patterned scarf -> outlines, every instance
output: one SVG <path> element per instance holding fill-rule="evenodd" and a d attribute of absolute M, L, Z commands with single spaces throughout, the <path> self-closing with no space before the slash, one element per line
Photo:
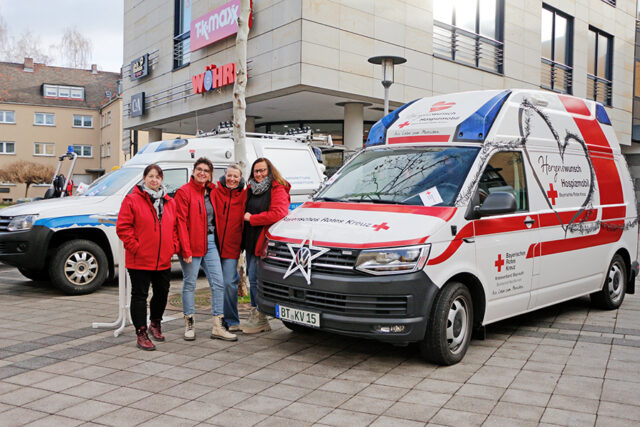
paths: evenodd
<path fill-rule="evenodd" d="M 256 182 L 253 177 L 249 178 L 249 182 L 251 190 L 254 195 L 259 195 L 264 193 L 271 188 L 272 180 L 272 176 L 267 176 L 259 183 Z"/>
<path fill-rule="evenodd" d="M 142 184 L 140 188 L 149 195 L 154 208 L 160 221 L 162 217 L 164 201 L 164 197 L 167 193 L 166 188 L 162 184 L 157 191 L 155 191 L 147 187 L 146 185 Z"/>

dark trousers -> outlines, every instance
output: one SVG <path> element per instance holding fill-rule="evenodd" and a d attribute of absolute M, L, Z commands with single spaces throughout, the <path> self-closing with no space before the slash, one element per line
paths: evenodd
<path fill-rule="evenodd" d="M 147 326 L 147 302 L 149 290 L 149 284 L 152 284 L 153 294 L 150 303 L 150 319 L 155 320 L 161 320 L 166 306 L 170 284 L 170 269 L 162 270 L 142 270 L 128 269 L 129 274 L 131 281 L 131 298 L 130 311 L 133 324 L 137 331 L 141 326 Z"/>

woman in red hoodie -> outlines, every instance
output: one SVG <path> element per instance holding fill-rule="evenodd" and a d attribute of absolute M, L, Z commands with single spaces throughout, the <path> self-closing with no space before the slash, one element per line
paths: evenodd
<path fill-rule="evenodd" d="M 224 304 L 224 321 L 230 332 L 240 332 L 238 309 L 237 304 L 239 276 L 237 270 L 238 259 L 241 251 L 242 234 L 247 193 L 240 166 L 232 163 L 226 170 L 225 174 L 220 178 L 214 194 L 216 221 L 216 228 L 219 246 L 225 291 Z"/>
<path fill-rule="evenodd" d="M 265 315 L 257 310 L 257 265 L 259 257 L 264 254 L 266 245 L 266 230 L 273 224 L 286 216 L 290 202 L 290 185 L 281 175 L 272 163 L 266 158 L 257 158 L 252 165 L 247 194 L 245 221 L 243 232 L 243 246 L 246 251 L 247 272 L 249 277 L 251 305 L 252 309 L 248 321 L 241 328 L 243 332 L 248 334 L 269 331 L 271 328 Z"/>
<path fill-rule="evenodd" d="M 158 165 L 152 164 L 145 168 L 143 174 L 143 183 L 136 186 L 131 194 L 126 196 L 121 206 L 117 221 L 116 231 L 125 246 L 126 264 L 132 284 L 131 295 L 130 312 L 137 336 L 137 346 L 144 350 L 155 350 L 155 345 L 150 341 L 147 330 L 147 301 L 150 282 L 153 288 L 153 295 L 150 302 L 150 319 L 149 330 L 156 341 L 164 341 L 161 329 L 161 321 L 166 306 L 170 282 L 171 256 L 178 251 L 179 245 L 177 235 L 175 202 L 166 194 L 166 188 L 162 185 L 163 171 Z"/>

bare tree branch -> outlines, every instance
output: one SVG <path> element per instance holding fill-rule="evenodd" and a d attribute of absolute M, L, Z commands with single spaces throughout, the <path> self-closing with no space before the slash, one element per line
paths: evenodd
<path fill-rule="evenodd" d="M 0 181 L 15 183 L 22 183 L 26 184 L 25 197 L 27 196 L 30 185 L 35 184 L 42 184 L 51 182 L 54 174 L 54 169 L 50 166 L 43 165 L 35 162 L 20 160 L 6 166 L 2 169 L 0 169 Z"/>

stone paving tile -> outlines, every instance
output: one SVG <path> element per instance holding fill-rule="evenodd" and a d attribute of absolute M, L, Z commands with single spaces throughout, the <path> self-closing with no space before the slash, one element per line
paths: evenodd
<path fill-rule="evenodd" d="M 640 393 L 640 383 L 605 379 L 604 382 L 600 399 L 603 401 L 634 405 L 638 403 L 637 397 Z M 0 396 L 0 402 L 2 397 Z"/>
<path fill-rule="evenodd" d="M 37 420 L 42 419 L 48 415 L 46 413 L 25 408 L 16 408 L 10 409 L 0 414 L 0 424 L 8 426 L 23 426 L 29 423 Z"/>
<path fill-rule="evenodd" d="M 356 412 L 340 409 L 336 409 L 318 421 L 321 424 L 344 427 L 351 427 L 366 426 L 376 419 L 376 415 L 367 414 L 360 412 Z"/>
<path fill-rule="evenodd" d="M 176 407 L 166 412 L 167 415 L 188 419 L 201 422 L 206 420 L 224 411 L 226 408 L 209 402 L 191 401 Z"/>
<path fill-rule="evenodd" d="M 155 413 L 127 407 L 123 407 L 107 414 L 101 416 L 93 420 L 93 422 L 110 426 L 119 427 L 126 427 L 138 425 L 155 417 Z"/>
<path fill-rule="evenodd" d="M 393 404 L 393 401 L 373 398 L 364 396 L 354 396 L 339 407 L 342 409 L 359 412 L 363 412 L 378 415 L 382 414 L 383 412 Z"/>
<path fill-rule="evenodd" d="M 260 414 L 234 408 L 230 408 L 210 418 L 206 421 L 208 424 L 225 427 L 233 425 L 239 427 L 250 427 L 267 418 L 267 415 Z"/>
<path fill-rule="evenodd" d="M 522 390 L 510 388 L 505 391 L 500 400 L 504 402 L 517 403 L 527 402 L 528 405 L 538 406 L 545 407 L 549 401 L 552 393 L 534 392 L 535 391 Z"/>
<path fill-rule="evenodd" d="M 86 421 L 90 421 L 101 416 L 114 411 L 120 408 L 120 406 L 93 400 L 88 400 L 67 408 L 59 412 L 58 415 L 69 417 Z"/>
<path fill-rule="evenodd" d="M 396 402 L 385 411 L 384 415 L 387 416 L 407 419 L 420 422 L 426 422 L 436 414 L 440 408 L 435 406 L 431 406 L 420 404 L 401 402 Z"/>
<path fill-rule="evenodd" d="M 314 390 L 300 399 L 300 402 L 313 404 L 330 407 L 337 407 L 349 399 L 351 396 L 347 394 L 330 392 L 321 390 Z"/>
<path fill-rule="evenodd" d="M 468 380 L 468 383 L 501 387 L 507 387 L 513 380 L 519 371 L 517 369 L 501 367 L 483 366 Z"/>
<path fill-rule="evenodd" d="M 56 427 L 60 426 L 71 427 L 77 426 L 84 423 L 84 421 L 69 418 L 56 415 L 48 415 L 42 418 L 24 425 L 26 427 Z"/>
<path fill-rule="evenodd" d="M 536 422 L 539 421 L 544 411 L 544 407 L 541 407 L 501 401 L 492 409 L 491 414 L 509 418 L 520 419 L 520 420 Z"/>
<path fill-rule="evenodd" d="M 517 419 L 503 417 L 495 415 L 490 415 L 483 423 L 483 427 L 534 427 L 540 425 L 536 422 L 529 422 Z"/>
<path fill-rule="evenodd" d="M 261 414 L 268 415 L 272 415 L 290 404 L 292 402 L 285 400 L 260 395 L 256 395 L 235 405 L 235 408 L 250 411 Z"/>
<path fill-rule="evenodd" d="M 160 426 L 165 427 L 190 427 L 199 424 L 197 421 L 189 420 L 183 418 L 175 417 L 167 415 L 162 415 L 155 417 L 146 422 L 138 425 L 144 427 L 156 427 Z"/>
<path fill-rule="evenodd" d="M 23 406 L 23 407 L 52 414 L 54 414 L 68 407 L 76 405 L 85 401 L 86 399 L 60 393 L 52 394 L 43 398 L 31 402 Z"/>
<path fill-rule="evenodd" d="M 358 395 L 376 398 L 379 399 L 384 399 L 396 401 L 409 392 L 409 388 L 404 388 L 375 384 L 371 384 L 359 392 Z"/>
<path fill-rule="evenodd" d="M 602 417 L 611 417 L 620 418 L 637 422 L 640 422 L 640 406 L 632 405 L 622 404 L 611 402 L 602 401 L 599 406 L 597 410 L 598 420 Z"/>
<path fill-rule="evenodd" d="M 16 384 L 23 386 L 31 385 L 54 377 L 54 374 L 35 370 L 37 371 L 28 371 L 24 373 L 5 379 L 6 382 Z M 0 394 L 2 393 L 2 389 L 0 387 Z"/>
<path fill-rule="evenodd" d="M 177 397 L 160 394 L 152 394 L 147 397 L 134 402 L 127 406 L 141 410 L 150 411 L 158 414 L 162 414 L 190 401 L 188 400 Z"/>
<path fill-rule="evenodd" d="M 53 393 L 50 391 L 44 390 L 37 388 L 27 387 L 22 388 L 0 395 L 0 403 L 3 403 L 11 405 L 20 406 L 24 405 L 35 400 L 38 400 Z"/>
<path fill-rule="evenodd" d="M 543 423 L 547 423 L 566 426 L 579 426 L 594 425 L 596 420 L 596 415 L 579 412 L 562 410 L 562 409 L 547 408 L 544 413 L 540 421 Z"/>
<path fill-rule="evenodd" d="M 381 416 L 374 421 L 371 425 L 373 427 L 414 427 L 423 426 L 423 423 L 399 418 L 385 416 Z"/>
<path fill-rule="evenodd" d="M 547 373 L 541 372 L 521 371 L 510 385 L 510 388 L 532 391 L 543 392 L 552 392 L 555 388 L 557 382 L 560 376 L 559 374 Z"/>
<path fill-rule="evenodd" d="M 481 398 L 483 399 L 497 400 L 504 394 L 505 390 L 504 388 L 473 384 L 464 384 L 456 393 L 456 395 Z"/>
<path fill-rule="evenodd" d="M 64 394 L 91 399 L 97 396 L 101 395 L 118 388 L 118 386 L 110 384 L 103 383 L 90 381 L 91 382 L 86 382 L 77 386 L 66 389 L 63 392 Z"/>
<path fill-rule="evenodd" d="M 480 426 L 486 418 L 486 415 L 456 410 L 451 410 L 446 408 L 444 409 L 440 409 L 435 416 L 429 422 L 436 424 L 452 426 Z"/>
<path fill-rule="evenodd" d="M 444 406 L 445 408 L 465 411 L 483 414 L 489 414 L 496 404 L 495 400 L 482 399 L 480 398 L 456 395 L 446 402 Z"/>
<path fill-rule="evenodd" d="M 560 394 L 568 396 L 579 397 L 593 399 L 600 399 L 600 395 L 602 390 L 603 379 L 568 375 L 563 375 L 559 379 L 554 392 Z"/>
<path fill-rule="evenodd" d="M 299 402 L 295 402 L 280 410 L 276 415 L 286 418 L 308 422 L 314 423 L 332 411 L 329 407 L 310 404 Z"/>
<path fill-rule="evenodd" d="M 451 398 L 451 394 L 438 393 L 420 390 L 411 390 L 399 400 L 402 402 L 413 403 L 418 403 L 433 406 L 442 406 Z"/>
<path fill-rule="evenodd" d="M 301 398 L 311 392 L 311 390 L 307 388 L 292 386 L 284 384 L 276 384 L 258 393 L 260 395 L 278 398 L 291 401 L 295 401 Z"/>
<path fill-rule="evenodd" d="M 271 416 L 256 424 L 255 423 L 255 427 L 303 427 L 312 426 L 312 423 L 303 422 L 299 420 L 290 419 L 277 416 Z"/>
<path fill-rule="evenodd" d="M 212 387 L 198 384 L 191 382 L 186 382 L 180 383 L 180 382 L 172 387 L 159 391 L 160 393 L 172 396 L 177 397 L 183 398 L 191 400 L 196 399 L 205 394 L 211 391 Z"/>
<path fill-rule="evenodd" d="M 600 402 L 595 399 L 589 399 L 576 397 L 566 396 L 559 394 L 553 394 L 547 406 L 547 407 L 552 408 L 596 414 Z"/>
<path fill-rule="evenodd" d="M 144 391 L 126 387 L 121 387 L 107 393 L 93 397 L 97 400 L 122 406 L 127 406 L 139 400 L 151 395 L 151 393 Z"/>

